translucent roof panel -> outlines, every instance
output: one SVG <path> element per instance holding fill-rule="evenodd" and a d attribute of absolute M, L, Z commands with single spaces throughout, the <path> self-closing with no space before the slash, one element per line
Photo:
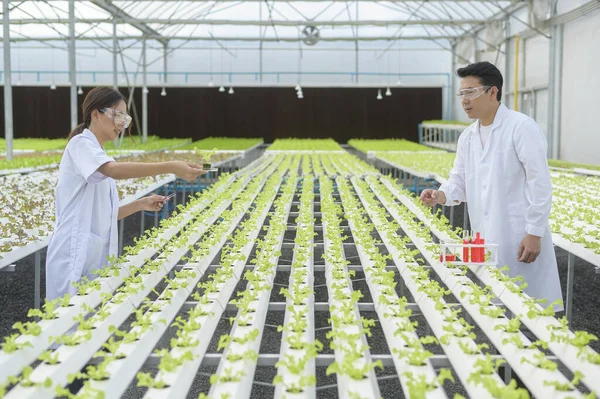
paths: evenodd
<path fill-rule="evenodd" d="M 121 39 L 146 37 L 159 40 L 214 39 L 252 41 L 295 41 L 302 40 L 325 41 L 348 40 L 380 40 L 453 39 L 468 33 L 492 19 L 503 17 L 503 9 L 513 5 L 512 1 L 481 0 L 477 1 L 456 0 L 452 1 L 435 0 L 423 1 L 408 0 L 376 1 L 371 0 L 353 1 L 288 1 L 278 0 L 266 2 L 254 0 L 240 2 L 232 0 L 208 1 L 193 0 L 181 1 L 176 0 L 162 1 L 145 0 L 108 2 L 103 0 L 91 1 L 75 1 L 76 35 L 79 39 L 111 39 L 113 34 L 113 17 L 118 25 L 117 36 Z M 68 1 L 38 1 L 14 2 L 10 15 L 11 23 L 11 34 L 14 40 L 43 40 L 68 38 Z"/>

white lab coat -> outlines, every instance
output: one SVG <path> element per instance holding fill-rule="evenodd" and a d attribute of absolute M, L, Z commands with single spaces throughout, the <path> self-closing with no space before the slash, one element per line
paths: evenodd
<path fill-rule="evenodd" d="M 119 202 L 115 181 L 96 170 L 105 163 L 113 161 L 100 145 L 95 135 L 86 128 L 84 132 L 72 138 L 67 144 L 60 163 L 58 183 L 56 189 L 56 215 L 55 228 L 49 240 L 46 262 L 46 298 L 51 300 L 69 293 L 74 294 L 78 291 L 71 284 L 79 281 L 86 275 L 90 280 L 98 276 L 91 272 L 107 265 L 107 255 L 116 255 L 118 250 L 117 221 Z"/>
<path fill-rule="evenodd" d="M 546 158 L 547 143 L 543 132 L 534 120 L 523 114 L 510 110 L 501 103 L 495 117 L 490 135 L 484 149 L 480 143 L 479 120 L 469 126 L 459 138 L 455 162 L 449 178 L 440 188 L 446 195 L 448 207 L 467 201 L 472 230 L 481 232 L 487 243 L 498 244 L 498 266 L 510 266 L 510 277 L 522 275 L 529 286 L 524 291 L 533 298 L 547 298 L 548 304 L 562 297 L 557 264 L 549 224 L 552 195 L 551 179 Z M 541 252 L 536 261 L 528 264 L 518 261 L 519 246 L 527 233 L 541 237 Z M 563 310 L 559 306 L 554 310 Z"/>

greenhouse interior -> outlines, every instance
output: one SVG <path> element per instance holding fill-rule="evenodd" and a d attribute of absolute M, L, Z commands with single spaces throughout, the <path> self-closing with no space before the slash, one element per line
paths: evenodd
<path fill-rule="evenodd" d="M 0 398 L 380 399 L 536 399 L 600 398 L 600 194 L 600 136 L 597 122 L 600 54 L 600 0 L 89 0 L 4 0 L 2 15 L 3 66 L 0 75 Z"/>

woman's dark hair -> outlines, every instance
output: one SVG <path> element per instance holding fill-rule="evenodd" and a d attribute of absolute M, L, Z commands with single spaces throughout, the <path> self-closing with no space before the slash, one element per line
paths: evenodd
<path fill-rule="evenodd" d="M 125 97 L 120 92 L 109 87 L 96 87 L 87 94 L 83 102 L 82 108 L 83 120 L 84 122 L 71 131 L 67 139 L 70 140 L 75 136 L 82 133 L 85 128 L 89 128 L 91 122 L 92 112 L 95 110 L 100 110 L 104 108 L 111 108 L 118 104 L 121 101 L 125 101 Z"/>
<path fill-rule="evenodd" d="M 491 87 L 494 86 L 498 89 L 497 99 L 500 103 L 502 95 L 503 79 L 502 75 L 496 66 L 488 62 L 477 62 L 457 70 L 457 75 L 462 78 L 470 76 L 477 77 L 482 85 Z"/>

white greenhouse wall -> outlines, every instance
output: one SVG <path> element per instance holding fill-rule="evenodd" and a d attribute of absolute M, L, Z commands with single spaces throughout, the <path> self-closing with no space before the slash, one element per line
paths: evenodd
<path fill-rule="evenodd" d="M 562 63 L 563 61 L 561 102 L 560 147 L 559 158 L 567 161 L 600 164 L 600 156 L 596 153 L 600 146 L 600 130 L 596 116 L 600 108 L 596 93 L 600 91 L 600 77 L 598 77 L 598 67 L 600 58 L 600 9 L 564 24 L 564 29 Z M 515 35 L 520 35 L 518 75 L 518 85 L 519 91 L 517 109 L 535 119 L 545 133 L 548 134 L 549 102 L 550 40 L 542 34 L 532 32 L 528 26 L 512 17 L 509 26 L 510 39 L 507 52 L 505 42 L 501 48 L 508 57 L 508 66 L 504 55 L 478 41 L 477 61 L 487 61 L 495 63 L 505 78 L 503 102 L 510 108 L 514 110 L 515 46 Z M 561 15 L 587 3 L 590 0 L 558 0 L 557 11 Z M 452 115 L 454 119 L 469 121 L 457 100 Z M 529 21 L 527 8 L 514 14 L 523 21 Z M 480 31 L 478 37 L 485 37 L 485 31 Z M 456 79 L 456 88 L 461 83 Z M 457 67 L 464 65 L 457 62 Z"/>
<path fill-rule="evenodd" d="M 313 46 L 299 45 L 295 43 L 264 43 L 262 55 L 262 83 L 260 79 L 261 62 L 258 43 L 236 42 L 222 43 L 226 50 L 214 43 L 202 42 L 191 42 L 184 45 L 176 41 L 170 42 L 170 47 L 178 49 L 169 52 L 167 59 L 167 86 L 207 86 L 211 78 L 216 85 L 235 86 L 294 86 L 300 82 L 303 86 L 336 87 L 358 86 L 378 88 L 396 87 L 399 79 L 402 86 L 415 87 L 443 87 L 443 114 L 446 119 L 450 116 L 449 90 L 450 80 L 451 52 L 432 42 L 418 41 L 384 42 L 363 42 L 359 44 L 358 84 L 353 76 L 356 69 L 356 55 L 353 42 L 323 42 Z M 39 44 L 17 43 L 12 46 L 13 85 L 68 85 L 68 53 L 63 49 L 55 49 Z M 101 85 L 112 85 L 112 53 L 88 41 L 78 41 L 77 46 L 77 75 L 78 85 L 86 86 Z M 163 78 L 164 50 L 156 41 L 149 41 L 147 53 L 148 71 L 148 87 L 160 87 L 164 85 Z M 121 42 L 130 84 L 142 86 L 141 61 L 142 47 L 140 42 Z M 120 86 L 126 86 L 127 82 L 120 56 L 118 62 L 118 81 Z M 107 41 L 101 44 L 111 50 L 113 42 Z M 64 47 L 64 42 L 56 42 L 49 45 Z"/>
<path fill-rule="evenodd" d="M 538 35 L 531 38 L 522 40 L 524 53 L 522 53 L 524 60 L 524 68 L 522 86 L 529 88 L 534 88 L 548 85 L 549 67 L 548 68 L 549 56 L 549 39 L 541 35 Z"/>
<path fill-rule="evenodd" d="M 359 84 L 367 86 L 382 86 L 395 85 L 400 74 L 403 86 L 447 86 L 451 60 L 450 52 L 429 41 L 403 41 L 400 46 L 383 41 L 361 43 L 359 49 Z M 345 42 L 333 43 L 324 42 L 311 47 L 292 43 L 264 43 L 262 60 L 263 85 L 293 85 L 297 83 L 299 70 L 306 74 L 301 78 L 307 85 L 328 86 L 345 86 L 355 84 L 351 76 L 356 70 L 354 43 Z M 204 86 L 209 82 L 211 70 L 215 81 L 220 81 L 223 73 L 223 83 L 229 83 L 232 71 L 231 83 L 239 85 L 259 85 L 256 76 L 260 71 L 260 56 L 257 44 L 228 42 L 223 44 L 227 51 L 212 43 L 200 42 L 193 42 L 170 52 L 167 57 L 168 81 L 170 85 Z M 53 79 L 58 86 L 68 84 L 68 53 L 63 49 L 54 49 L 39 44 L 13 43 L 11 50 L 14 84 L 19 78 L 22 85 L 50 85 Z M 88 41 L 79 41 L 77 45 L 78 84 L 112 84 L 112 54 Z M 147 84 L 159 86 L 163 85 L 160 74 L 163 70 L 163 49 L 153 41 L 148 44 L 147 56 L 149 77 Z M 133 72 L 139 69 L 137 63 L 141 61 L 141 43 L 131 43 L 121 42 L 121 47 L 125 49 L 125 67 L 133 80 Z M 119 82 L 124 82 L 122 62 L 118 57 Z M 53 46 L 65 47 L 63 42 L 47 42 Z M 103 42 L 103 46 L 112 48 L 112 42 Z M 180 43 L 173 41 L 172 46 L 179 47 Z M 393 76 L 377 76 L 377 74 L 389 74 Z M 92 74 L 97 71 L 95 83 Z M 188 72 L 188 82 L 184 80 Z M 277 72 L 281 73 L 278 82 Z"/>
<path fill-rule="evenodd" d="M 598 115 L 600 111 L 600 104 L 597 99 L 600 91 L 600 78 L 598 73 L 600 62 L 600 10 L 566 24 L 564 28 L 563 71 L 561 126 L 561 138 L 560 143 L 561 159 L 576 162 L 600 164 L 600 125 L 598 121 Z"/>

